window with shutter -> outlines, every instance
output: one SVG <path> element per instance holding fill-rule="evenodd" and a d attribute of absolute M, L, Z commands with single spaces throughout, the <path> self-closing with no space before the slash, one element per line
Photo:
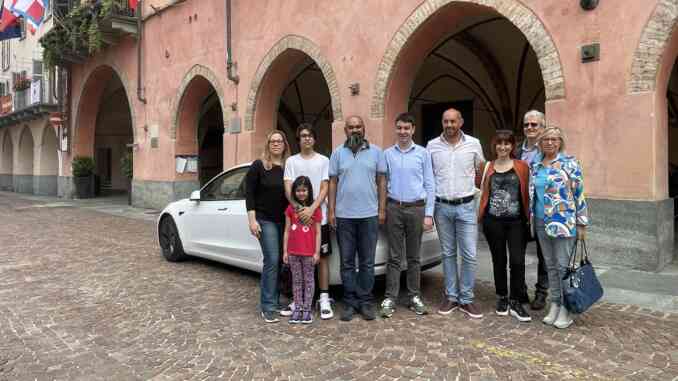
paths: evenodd
<path fill-rule="evenodd" d="M 2 40 L 1 53 L 1 61 L 2 71 L 6 71 L 10 69 L 11 47 L 11 40 L 4 40 L 3 42 Z"/>

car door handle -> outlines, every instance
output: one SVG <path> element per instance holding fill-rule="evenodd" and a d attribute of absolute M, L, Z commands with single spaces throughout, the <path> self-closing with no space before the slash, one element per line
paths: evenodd
<path fill-rule="evenodd" d="M 229 209 L 226 207 L 224 208 L 219 208 L 216 210 L 221 211 L 226 211 Z"/>

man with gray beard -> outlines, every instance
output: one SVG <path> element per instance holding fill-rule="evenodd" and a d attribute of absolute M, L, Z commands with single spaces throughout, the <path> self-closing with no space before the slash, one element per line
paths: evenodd
<path fill-rule="evenodd" d="M 360 313 L 365 320 L 374 320 L 376 315 L 373 304 L 374 264 L 379 225 L 385 222 L 385 183 L 386 165 L 382 149 L 365 140 L 365 127 L 362 118 L 354 115 L 346 119 L 345 130 L 347 139 L 345 143 L 336 148 L 330 157 L 328 205 L 328 223 L 335 228 L 337 241 L 339 247 L 344 307 L 341 317 L 341 321 L 350 321 L 356 312 Z M 356 267 L 356 253 L 359 262 Z"/>

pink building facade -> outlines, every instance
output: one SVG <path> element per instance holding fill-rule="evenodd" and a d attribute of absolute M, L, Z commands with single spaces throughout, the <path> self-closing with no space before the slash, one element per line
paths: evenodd
<path fill-rule="evenodd" d="M 439 109 L 452 106 L 461 108 L 470 132 L 487 145 L 495 128 L 510 128 L 521 134 L 521 115 L 532 107 L 546 112 L 548 122 L 566 130 L 568 152 L 577 156 L 584 166 L 586 194 L 591 204 L 590 248 L 604 262 L 628 268 L 659 270 L 674 259 L 674 206 L 669 190 L 671 162 L 678 164 L 678 142 L 672 144 L 671 76 L 678 51 L 678 3 L 666 0 L 602 0 L 594 10 L 583 10 L 578 1 L 540 0 L 414 0 L 324 1 L 284 0 L 231 1 L 231 35 L 227 35 L 227 0 L 166 1 L 143 5 L 140 39 L 128 38 L 79 64 L 72 64 L 68 113 L 69 149 L 60 155 L 59 195 L 73 196 L 70 161 L 76 155 L 94 156 L 109 149 L 107 160 L 114 163 L 119 155 L 112 147 L 129 146 L 134 156 L 133 204 L 158 208 L 197 189 L 212 174 L 259 157 L 267 131 L 278 127 L 291 134 L 296 122 L 313 122 L 321 131 L 325 152 L 344 141 L 344 119 L 355 114 L 364 118 L 369 140 L 384 147 L 394 143 L 393 120 L 398 113 L 409 110 L 417 115 L 419 144 L 439 133 Z M 229 80 L 226 55 L 230 37 L 233 66 Z M 582 58 L 597 46 L 600 52 L 589 61 Z M 112 136 L 126 136 L 115 144 Z"/>

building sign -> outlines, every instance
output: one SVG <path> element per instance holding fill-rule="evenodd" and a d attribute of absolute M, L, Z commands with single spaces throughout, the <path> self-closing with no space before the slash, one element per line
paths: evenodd
<path fill-rule="evenodd" d="M 49 114 L 49 121 L 57 132 L 57 136 L 59 141 L 59 150 L 63 152 L 69 152 L 68 139 L 68 129 L 64 124 L 64 120 L 63 113 L 59 112 L 54 112 Z"/>
<path fill-rule="evenodd" d="M 0 97 L 0 115 L 2 115 L 10 113 L 13 111 L 13 101 L 12 96 L 13 95 L 10 94 L 3 96 Z"/>
<path fill-rule="evenodd" d="M 39 81 L 35 81 L 31 82 L 30 91 L 30 104 L 37 104 L 41 102 L 41 81 L 37 80 Z"/>

